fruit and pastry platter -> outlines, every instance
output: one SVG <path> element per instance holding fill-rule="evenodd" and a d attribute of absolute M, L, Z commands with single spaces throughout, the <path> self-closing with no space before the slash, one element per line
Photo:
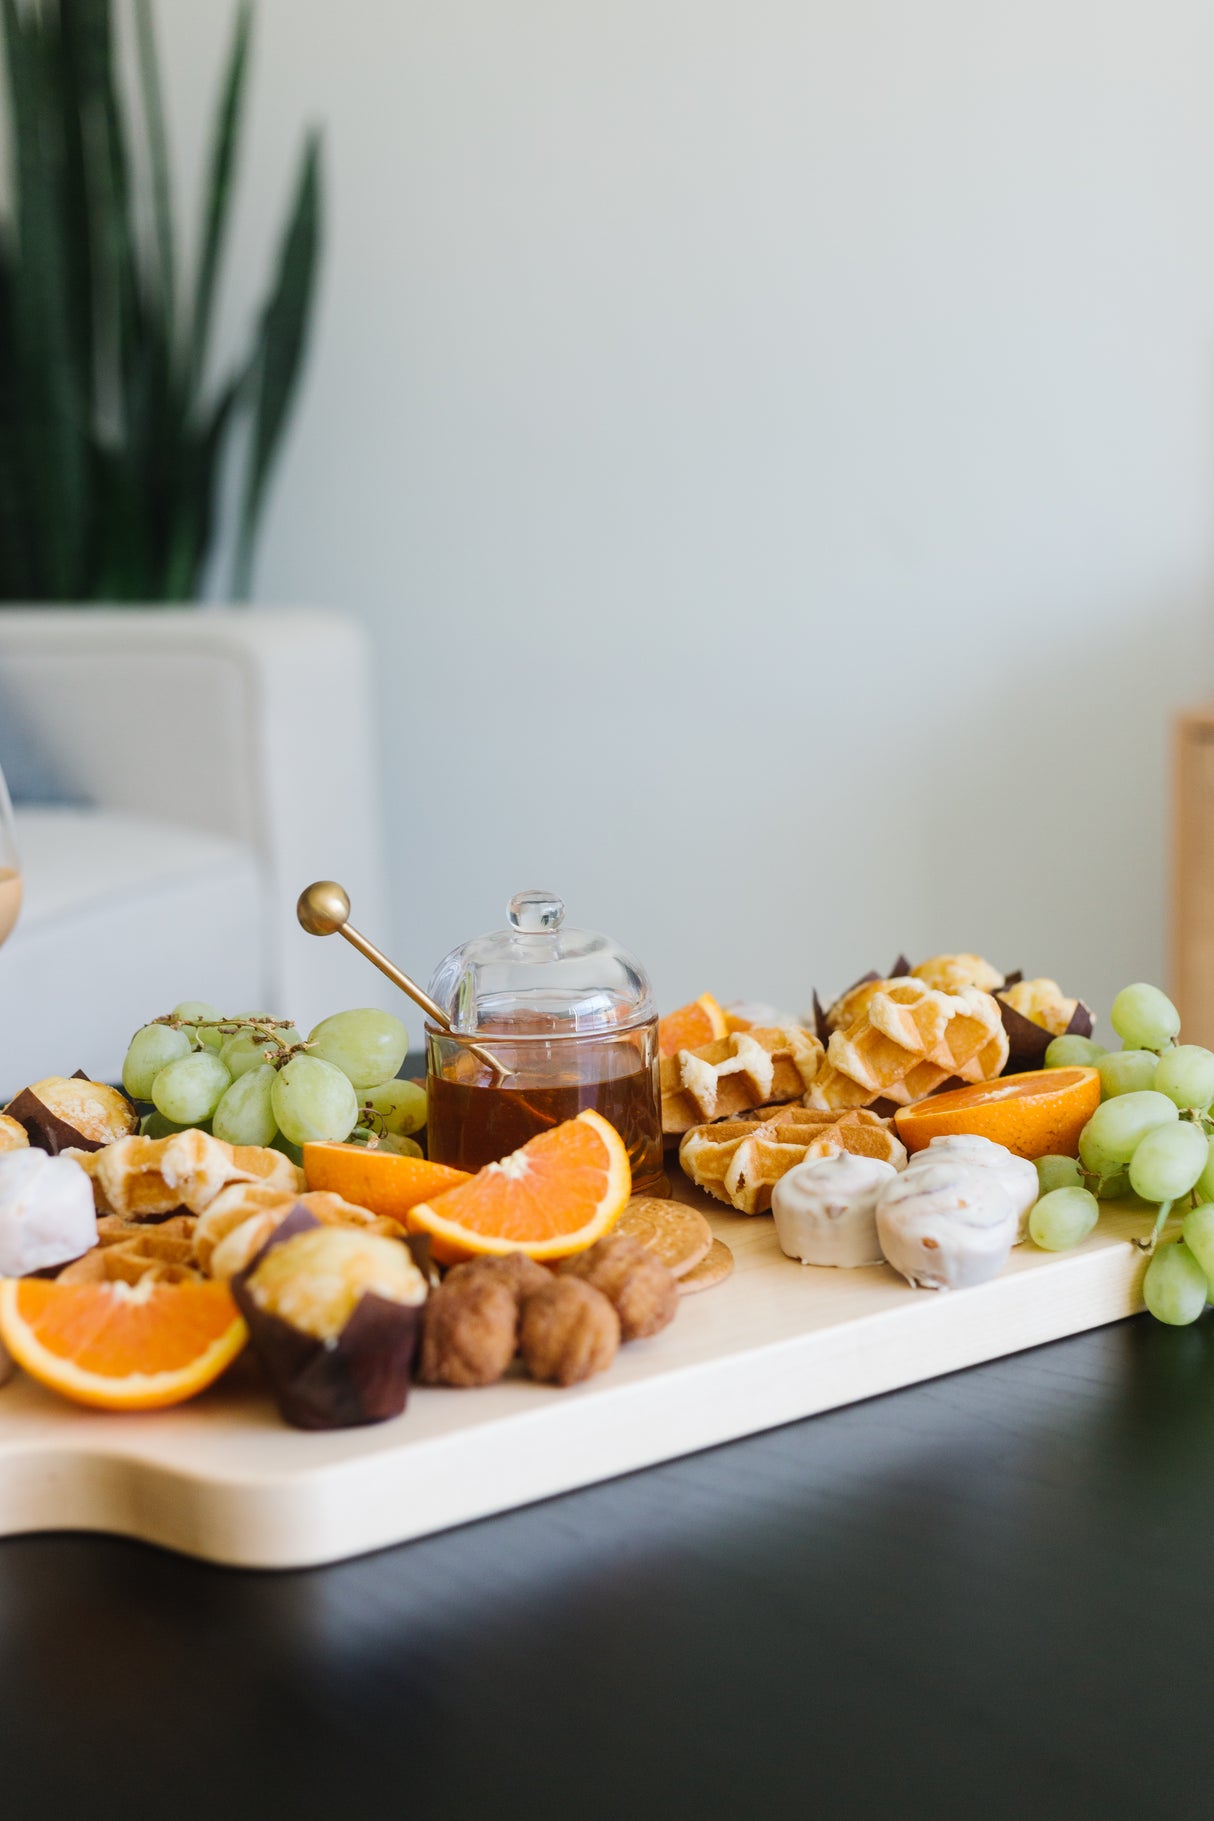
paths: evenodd
<path fill-rule="evenodd" d="M 1005 974 L 977 954 L 948 954 L 871 973 L 800 1017 L 711 995 L 640 1025 L 671 1193 L 633 1193 L 637 1137 L 604 1116 L 595 1079 L 569 1118 L 536 1111 L 533 1135 L 474 1170 L 432 1153 L 427 1079 L 402 1078 L 409 1036 L 400 1018 L 368 1008 L 335 1013 L 303 1035 L 289 1017 L 183 1002 L 132 1033 L 119 1087 L 75 1072 L 26 1084 L 0 1113 L 0 1529 L 115 1530 L 223 1562 L 279 1567 L 331 1560 L 422 1534 L 1149 1309 L 1163 1323 L 1194 1322 L 1214 1295 L 1214 1052 L 1181 1041 L 1177 1011 L 1158 988 L 1135 983 L 1116 995 L 1104 1045 L 1089 1008 L 1050 979 Z"/>

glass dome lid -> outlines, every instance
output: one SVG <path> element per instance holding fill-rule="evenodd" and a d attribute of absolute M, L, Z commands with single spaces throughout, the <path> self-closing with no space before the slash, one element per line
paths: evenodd
<path fill-rule="evenodd" d="M 430 994 L 447 1015 L 455 1033 L 498 1032 L 521 1038 L 617 1031 L 651 1020 L 655 1015 L 651 987 L 644 969 L 630 953 L 602 934 L 564 926 L 564 902 L 552 892 L 533 888 L 517 893 L 508 904 L 508 927 L 473 939 L 452 950 L 437 967 L 429 985 Z"/>

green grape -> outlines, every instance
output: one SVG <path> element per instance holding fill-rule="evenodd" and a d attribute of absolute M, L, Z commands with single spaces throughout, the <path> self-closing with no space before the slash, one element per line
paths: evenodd
<path fill-rule="evenodd" d="M 1145 983 L 1136 983 L 1122 989 L 1113 1001 L 1110 1018 L 1113 1028 L 1126 1045 L 1135 1048 L 1161 1050 L 1176 1037 L 1180 1029 L 1180 1016 L 1174 1005 L 1160 989 Z"/>
<path fill-rule="evenodd" d="M 1079 1187 L 1084 1187 L 1083 1169 L 1076 1158 L 1053 1154 L 1036 1158 L 1035 1163 L 1042 1196 L 1060 1188 Z"/>
<path fill-rule="evenodd" d="M 1099 1215 L 1099 1207 L 1096 1197 L 1083 1188 L 1071 1186 L 1054 1189 L 1041 1197 L 1032 1209 L 1029 1219 L 1029 1233 L 1036 1244 L 1043 1249 L 1054 1251 L 1066 1250 L 1080 1243 L 1096 1226 Z"/>
<path fill-rule="evenodd" d="M 123 1064 L 122 1083 L 127 1093 L 136 1100 L 147 1101 L 151 1095 L 152 1084 L 160 1070 L 170 1062 L 189 1054 L 192 1047 L 191 1040 L 185 1031 L 161 1024 L 152 1023 L 140 1028 L 132 1038 Z"/>
<path fill-rule="evenodd" d="M 1105 1054 L 1096 1065 L 1101 1078 L 1102 1099 L 1106 1100 L 1132 1092 L 1148 1090 L 1153 1087 L 1159 1059 L 1153 1051 L 1127 1049 Z"/>
<path fill-rule="evenodd" d="M 1130 1194 L 1131 1189 L 1128 1171 L 1120 1170 L 1110 1175 L 1102 1175 L 1093 1192 L 1100 1201 L 1122 1198 Z"/>
<path fill-rule="evenodd" d="M 423 1128 L 427 1120 L 427 1094 L 424 1088 L 411 1081 L 395 1079 L 361 1093 L 360 1098 L 381 1116 L 386 1132 L 401 1135 L 409 1135 Z M 379 1130 L 378 1122 L 372 1122 L 374 1130 Z"/>
<path fill-rule="evenodd" d="M 366 1008 L 334 1014 L 315 1026 L 309 1036 L 310 1055 L 336 1066 L 359 1088 L 379 1086 L 392 1080 L 401 1066 L 408 1048 L 408 1033 L 402 1021 L 387 1012 Z"/>
<path fill-rule="evenodd" d="M 1208 1159 L 1194 1187 L 1194 1191 L 1201 1201 L 1214 1201 L 1214 1138 L 1210 1138 Z"/>
<path fill-rule="evenodd" d="M 1139 1142 L 1129 1166 L 1130 1183 L 1134 1192 L 1146 1200 L 1157 1202 L 1172 1201 L 1187 1193 L 1194 1185 L 1208 1160 L 1208 1142 L 1204 1133 L 1190 1122 L 1184 1121 L 1151 1130 Z"/>
<path fill-rule="evenodd" d="M 1085 1127 L 1080 1140 L 1080 1154 L 1087 1167 L 1102 1175 L 1110 1173 L 1105 1165 L 1089 1163 L 1085 1150 L 1085 1140 L 1117 1168 L 1127 1165 L 1146 1134 L 1156 1127 L 1176 1122 L 1179 1116 L 1175 1103 L 1162 1094 L 1147 1090 L 1128 1092 L 1102 1102 Z"/>
<path fill-rule="evenodd" d="M 1195 1257 L 1209 1280 L 1214 1273 L 1214 1203 L 1203 1202 L 1186 1213 L 1182 1227 L 1183 1240 Z"/>
<path fill-rule="evenodd" d="M 1142 1289 L 1146 1305 L 1156 1319 L 1170 1325 L 1186 1325 L 1196 1320 L 1206 1306 L 1209 1282 L 1200 1264 L 1186 1243 L 1173 1241 L 1158 1246 L 1147 1268 Z"/>
<path fill-rule="evenodd" d="M 209 1003 L 185 1001 L 173 1007 L 173 1015 L 186 1020 L 214 1020 L 222 1017 L 222 1013 Z M 182 1028 L 191 1043 L 198 1041 L 206 1047 L 218 1051 L 223 1041 L 222 1033 L 216 1029 L 197 1030 L 191 1022 Z"/>
<path fill-rule="evenodd" d="M 213 1115 L 212 1129 L 215 1136 L 233 1145 L 268 1146 L 279 1129 L 272 1109 L 272 1091 L 277 1072 L 268 1064 L 263 1063 L 238 1075 L 224 1093 Z"/>
<path fill-rule="evenodd" d="M 298 1166 L 302 1166 L 303 1160 L 303 1154 L 301 1148 L 296 1144 L 286 1139 L 280 1131 L 271 1141 L 270 1148 L 274 1149 L 287 1157 Z"/>
<path fill-rule="evenodd" d="M 422 1157 L 423 1153 L 420 1145 L 413 1139 L 405 1135 L 390 1133 L 373 1142 L 368 1148 L 377 1149 L 393 1154 Z"/>
<path fill-rule="evenodd" d="M 1186 1044 L 1170 1048 L 1159 1058 L 1153 1084 L 1156 1089 L 1171 1098 L 1181 1110 L 1197 1108 L 1204 1110 L 1214 1101 L 1214 1053 L 1202 1046 Z"/>
<path fill-rule="evenodd" d="M 1094 1066 L 1105 1053 L 1103 1047 L 1088 1037 L 1076 1034 L 1065 1033 L 1054 1038 L 1046 1048 L 1044 1060 L 1046 1068 L 1081 1066 Z"/>
<path fill-rule="evenodd" d="M 167 1137 L 186 1128 L 167 1119 L 157 1111 L 153 1111 L 142 1118 L 140 1125 L 140 1135 L 155 1139 Z"/>
<path fill-rule="evenodd" d="M 419 1157 L 423 1156 L 422 1147 L 413 1139 L 407 1135 L 390 1133 L 380 1141 L 381 1147 L 389 1150 L 395 1154 Z"/>
<path fill-rule="evenodd" d="M 277 1125 L 286 1138 L 297 1145 L 312 1141 L 340 1142 L 345 1139 L 356 1124 L 358 1113 L 357 1096 L 347 1076 L 331 1062 L 309 1054 L 298 1054 L 278 1072 L 271 1090 L 271 1102 Z"/>
<path fill-rule="evenodd" d="M 1123 1167 L 1119 1158 L 1111 1153 L 1100 1140 L 1099 1133 L 1093 1131 L 1093 1124 L 1090 1120 L 1081 1133 L 1078 1147 L 1080 1161 L 1087 1172 L 1102 1178 L 1114 1175 Z"/>
<path fill-rule="evenodd" d="M 264 1036 L 259 1036 L 246 1029 L 225 1038 L 220 1053 L 222 1059 L 234 1078 L 261 1065 L 280 1053 L 279 1046 Z M 276 1033 L 288 1045 L 298 1044 L 301 1040 L 299 1032 L 292 1026 Z"/>
<path fill-rule="evenodd" d="M 208 1049 L 200 1049 L 171 1062 L 158 1073 L 153 1083 L 151 1097 L 157 1111 L 180 1125 L 197 1125 L 210 1118 L 231 1081 L 229 1072 L 218 1056 Z"/>

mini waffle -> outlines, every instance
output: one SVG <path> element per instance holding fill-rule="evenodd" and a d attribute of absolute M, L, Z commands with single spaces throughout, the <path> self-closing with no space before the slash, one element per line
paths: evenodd
<path fill-rule="evenodd" d="M 148 1277 L 159 1282 L 201 1281 L 201 1274 L 192 1262 L 194 1217 L 185 1215 L 158 1222 L 134 1222 L 115 1216 L 104 1216 L 98 1223 L 98 1245 L 59 1274 L 59 1281 L 70 1283 L 119 1281 L 134 1284 Z"/>
<path fill-rule="evenodd" d="M 1007 1061 L 1008 1043 L 997 1001 L 989 994 L 967 986 L 954 994 L 931 989 L 912 978 L 894 980 L 873 995 L 853 1025 L 830 1036 L 825 1063 L 806 1092 L 806 1105 L 829 1110 L 864 1106 L 882 1097 L 901 1105 L 921 1099 L 953 1076 L 971 1083 L 995 1078 Z"/>
<path fill-rule="evenodd" d="M 265 1184 L 234 1184 L 222 1191 L 193 1226 L 193 1259 L 208 1276 L 229 1277 L 241 1271 L 291 1211 L 299 1205 L 323 1224 L 355 1226 L 391 1237 L 403 1237 L 404 1229 L 392 1218 L 374 1215 L 368 1210 L 328 1191 L 284 1192 Z"/>
<path fill-rule="evenodd" d="M 160 1140 L 131 1135 L 93 1152 L 73 1150 L 69 1153 L 92 1178 L 98 1213 L 140 1217 L 158 1216 L 182 1207 L 199 1214 L 231 1183 L 266 1182 L 284 1191 L 293 1190 L 302 1183 L 302 1175 L 288 1157 L 266 1147 L 234 1147 L 197 1128 L 188 1128 Z"/>
<path fill-rule="evenodd" d="M 816 1077 L 823 1058 L 823 1047 L 815 1035 L 799 1026 L 753 1028 L 661 1060 L 662 1132 L 676 1136 L 701 1122 L 736 1116 L 764 1105 L 786 1103 L 800 1098 Z"/>
<path fill-rule="evenodd" d="M 770 1210 L 773 1187 L 787 1172 L 806 1160 L 831 1156 L 843 1150 L 889 1162 L 899 1169 L 906 1164 L 906 1151 L 887 1122 L 864 1108 L 833 1112 L 797 1106 L 782 1109 L 757 1119 L 729 1120 L 694 1128 L 684 1135 L 680 1147 L 680 1166 L 696 1185 L 743 1214 L 757 1214 Z"/>

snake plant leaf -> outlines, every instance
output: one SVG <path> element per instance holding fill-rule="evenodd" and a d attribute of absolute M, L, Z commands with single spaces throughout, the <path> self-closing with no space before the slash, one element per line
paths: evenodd
<path fill-rule="evenodd" d="M 14 337 L 21 364 L 24 411 L 24 459 L 31 475 L 31 506 L 37 534 L 39 592 L 67 600 L 77 591 L 83 578 L 88 492 L 87 426 L 89 401 L 83 388 L 72 330 L 69 272 L 61 200 L 64 149 L 54 112 L 60 77 L 59 34 L 40 29 L 37 15 L 22 14 L 13 0 L 4 0 L 2 16 L 13 110 L 14 214 L 21 269 L 15 290 Z"/>
<path fill-rule="evenodd" d="M 65 226 L 64 249 L 67 262 L 72 330 L 82 389 L 91 404 L 95 398 L 94 293 L 90 238 L 90 155 L 84 139 L 95 114 L 109 53 L 108 0 L 85 0 L 82 5 L 65 9 L 59 18 L 62 100 L 59 117 L 63 139 L 62 206 Z"/>
<path fill-rule="evenodd" d="M 212 146 L 206 207 L 196 281 L 189 367 L 191 396 L 196 396 L 203 382 L 214 299 L 225 237 L 241 130 L 251 27 L 250 0 L 242 0 L 236 21 Z"/>
<path fill-rule="evenodd" d="M 196 598 L 213 548 L 222 478 L 239 419 L 248 419 L 250 460 L 238 539 L 245 574 L 267 478 L 286 423 L 307 335 L 318 245 L 319 179 L 314 142 L 309 146 L 271 290 L 249 350 L 220 389 L 209 393 L 204 372 L 235 177 L 250 45 L 251 0 L 241 0 L 216 120 L 193 297 L 183 310 L 173 227 L 171 173 L 151 0 L 132 0 L 144 155 L 131 166 L 111 0 L 0 0 L 0 36 L 11 148 L 11 220 L 0 222 L 0 599 L 162 601 Z"/>
<path fill-rule="evenodd" d="M 135 0 L 134 9 L 140 78 L 147 142 L 147 152 L 152 188 L 153 218 L 157 258 L 157 288 L 162 315 L 171 335 L 175 301 L 175 265 L 171 209 L 170 167 L 154 29 L 150 0 Z"/>
<path fill-rule="evenodd" d="M 276 277 L 263 315 L 254 373 L 254 416 L 247 463 L 235 577 L 237 598 L 247 597 L 251 578 L 253 544 L 270 474 L 291 407 L 307 341 L 312 312 L 321 230 L 320 138 L 314 131 L 307 140 L 291 217 L 283 240 Z"/>
<path fill-rule="evenodd" d="M 201 426 L 189 430 L 183 448 L 182 480 L 167 558 L 163 598 L 174 601 L 191 599 L 199 592 L 213 535 L 221 462 L 233 416 L 249 381 L 244 369 L 229 380 L 211 406 Z"/>
<path fill-rule="evenodd" d="M 35 588 L 35 573 L 30 538 L 29 511 L 20 428 L 21 420 L 19 363 L 16 354 L 13 314 L 14 259 L 7 234 L 0 238 L 0 599 L 32 598 Z"/>

